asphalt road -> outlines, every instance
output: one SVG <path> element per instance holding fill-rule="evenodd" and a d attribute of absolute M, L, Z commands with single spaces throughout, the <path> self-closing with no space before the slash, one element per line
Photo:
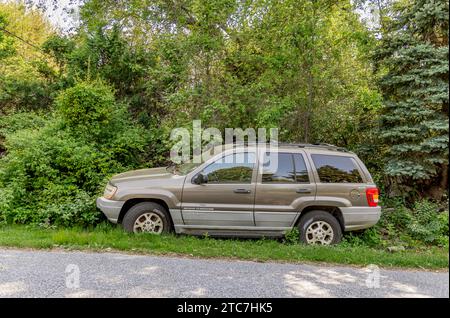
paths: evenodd
<path fill-rule="evenodd" d="M 191 258 L 133 255 L 114 253 L 102 253 L 0 249 L 0 297 L 258 297 L 444 297 L 449 298 L 449 272 L 440 273 L 408 270 L 390 270 L 374 268 L 359 268 L 339 266 L 305 265 L 240 261 L 195 259 Z"/>

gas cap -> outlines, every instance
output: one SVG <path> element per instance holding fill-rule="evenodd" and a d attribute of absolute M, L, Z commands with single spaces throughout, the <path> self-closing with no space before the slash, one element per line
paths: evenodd
<path fill-rule="evenodd" d="M 352 189 L 350 193 L 350 196 L 352 200 L 358 200 L 360 198 L 361 194 L 359 190 L 357 189 Z"/>

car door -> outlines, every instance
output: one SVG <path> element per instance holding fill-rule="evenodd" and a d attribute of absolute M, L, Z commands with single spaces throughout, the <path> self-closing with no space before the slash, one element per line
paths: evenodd
<path fill-rule="evenodd" d="M 229 153 L 221 156 L 196 173 L 191 177 L 186 179 L 183 191 L 182 200 L 182 214 L 185 225 L 206 226 L 226 227 L 247 226 L 254 226 L 253 211 L 257 170 L 257 163 L 256 152 L 252 151 Z M 195 184 L 191 181 L 199 173 L 203 173 L 208 179 L 207 183 L 201 184 Z"/>
<path fill-rule="evenodd" d="M 256 227 L 287 228 L 291 227 L 304 206 L 315 199 L 316 187 L 309 163 L 303 151 L 295 152 L 278 152 L 274 151 L 268 152 L 260 152 L 260 167 L 257 179 L 254 214 Z"/>

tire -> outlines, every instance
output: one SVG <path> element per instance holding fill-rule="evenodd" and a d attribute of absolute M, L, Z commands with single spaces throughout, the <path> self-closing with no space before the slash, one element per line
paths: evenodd
<path fill-rule="evenodd" d="M 332 215 L 329 212 L 317 210 L 315 211 L 310 211 L 301 218 L 298 227 L 300 235 L 300 242 L 307 244 L 316 244 L 327 245 L 336 244 L 340 242 L 342 238 L 342 230 L 339 221 Z"/>
<path fill-rule="evenodd" d="M 164 207 L 156 203 L 150 202 L 141 202 L 131 207 L 126 213 L 123 219 L 122 225 L 125 231 L 132 233 L 147 232 L 155 234 L 168 233 L 172 231 L 172 226 L 169 213 Z"/>

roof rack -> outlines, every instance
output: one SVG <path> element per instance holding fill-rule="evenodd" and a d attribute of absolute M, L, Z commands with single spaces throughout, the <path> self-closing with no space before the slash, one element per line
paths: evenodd
<path fill-rule="evenodd" d="M 345 148 L 330 144 L 326 143 L 293 143 L 281 142 L 275 143 L 272 141 L 268 141 L 264 143 L 260 142 L 244 142 L 243 144 L 237 143 L 238 144 L 235 143 L 231 144 L 233 147 L 237 146 L 248 145 L 269 144 L 276 144 L 277 146 L 288 147 L 310 148 L 321 148 L 334 151 L 346 152 L 351 153 L 351 151 L 350 151 Z M 224 144 L 223 146 L 230 146 L 230 144 Z M 215 146 L 219 146 L 221 144 L 219 144 Z"/>
<path fill-rule="evenodd" d="M 293 147 L 308 148 L 323 148 L 329 150 L 345 152 L 351 152 L 345 148 L 330 144 L 326 143 L 280 143 L 277 145 L 282 146 L 289 147 L 289 146 Z"/>

